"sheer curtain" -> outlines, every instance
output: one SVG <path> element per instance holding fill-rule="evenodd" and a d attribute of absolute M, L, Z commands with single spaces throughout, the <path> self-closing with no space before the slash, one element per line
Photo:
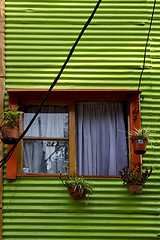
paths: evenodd
<path fill-rule="evenodd" d="M 27 173 L 56 173 L 61 172 L 68 171 L 66 165 L 68 166 L 68 141 L 60 140 L 51 140 L 35 139 L 39 137 L 44 138 L 44 137 L 61 138 L 68 137 L 68 111 L 66 107 L 60 106 L 43 106 L 42 110 L 33 124 L 27 133 L 25 137 L 31 137 L 31 139 L 23 140 L 23 171 Z M 36 106 L 28 106 L 24 115 L 24 129 L 27 126 L 34 114 L 37 108 Z M 64 171 L 64 164 L 66 169 Z M 32 138 L 36 138 L 33 140 Z"/>
<path fill-rule="evenodd" d="M 123 110 L 123 106 L 121 102 L 89 103 L 81 102 L 77 104 L 76 133 L 76 144 L 77 146 L 76 151 L 77 165 L 78 171 L 80 175 L 119 175 L 119 171 L 127 164 L 127 148 L 124 117 Z"/>

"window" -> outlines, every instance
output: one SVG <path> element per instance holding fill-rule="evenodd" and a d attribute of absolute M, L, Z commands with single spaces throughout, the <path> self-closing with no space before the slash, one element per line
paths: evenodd
<path fill-rule="evenodd" d="M 64 173 L 68 173 L 69 165 L 69 142 L 68 119 L 68 106 L 51 105 L 49 106 L 43 106 L 41 112 L 36 119 L 24 138 L 23 143 L 23 173 L 43 173 L 56 174 L 60 172 Z M 30 105 L 25 107 L 24 112 L 24 130 L 27 126 L 34 115 L 38 106 Z"/>
<path fill-rule="evenodd" d="M 121 169 L 129 162 L 136 161 L 140 161 L 140 158 L 131 153 L 132 149 L 128 142 L 127 131 L 134 128 L 135 125 L 137 128 L 140 123 L 139 111 L 133 114 L 137 108 L 137 93 L 129 91 L 124 92 L 119 90 L 118 91 L 96 90 L 92 91 L 82 90 L 78 91 L 71 90 L 66 92 L 60 91 L 55 91 L 55 96 L 52 94 L 42 108 L 42 110 L 18 147 L 16 155 L 17 161 L 16 174 L 14 170 L 14 176 L 19 175 L 26 175 L 49 174 L 56 175 L 60 173 L 78 172 L 80 175 L 91 176 L 118 176 Z M 18 100 L 24 112 L 23 126 L 21 123 L 21 130 L 25 129 L 36 110 L 43 91 L 38 91 L 30 90 L 30 98 L 25 97 L 29 94 L 26 92 L 22 90 L 17 93 L 17 101 L 15 105 L 18 105 Z M 10 104 L 14 105 L 15 97 L 16 90 L 10 90 Z M 10 170 L 7 170 L 9 178 L 11 178 Z M 7 164 L 8 169 L 11 168 L 10 164 Z"/>
<path fill-rule="evenodd" d="M 76 121 L 76 132 L 75 136 L 76 142 L 76 171 L 78 171 L 80 175 L 100 175 L 104 176 L 109 175 L 118 175 L 119 171 L 127 164 L 127 148 L 126 135 L 125 122 L 123 110 L 123 103 L 119 102 L 73 102 L 76 106 L 75 117 Z M 58 105 L 60 106 L 53 105 L 48 106 L 43 106 L 42 110 L 24 138 L 23 143 L 23 173 L 42 173 L 55 174 L 62 173 L 64 174 L 69 173 L 69 138 L 68 115 L 68 106 Z M 24 129 L 25 129 L 34 115 L 38 106 L 30 105 L 24 107 Z"/>

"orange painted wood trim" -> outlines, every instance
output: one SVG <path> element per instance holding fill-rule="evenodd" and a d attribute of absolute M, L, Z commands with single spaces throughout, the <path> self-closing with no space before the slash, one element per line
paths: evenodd
<path fill-rule="evenodd" d="M 6 179 L 16 179 L 17 162 L 17 149 L 16 147 L 12 155 L 8 161 L 7 163 L 6 172 Z M 13 145 L 8 145 L 7 150 L 8 151 L 10 150 Z"/>
<path fill-rule="evenodd" d="M 130 124 L 131 122 L 130 128 L 132 134 L 135 130 L 135 128 L 137 129 L 141 129 L 141 122 L 140 105 L 140 95 L 135 96 L 137 97 L 131 99 L 130 106 Z M 131 141 L 130 140 L 131 148 L 131 158 L 130 167 L 133 168 L 134 168 L 136 164 L 141 163 L 142 163 L 142 156 L 140 155 L 135 154 L 133 150 L 133 145 Z"/>
<path fill-rule="evenodd" d="M 69 140 L 69 138 L 67 137 L 62 138 L 64 137 L 23 137 L 24 140 L 57 140 L 55 141 L 62 140 Z"/>
<path fill-rule="evenodd" d="M 76 171 L 76 152 L 75 135 L 75 107 L 74 103 L 73 103 L 69 105 L 69 172 L 71 173 L 75 173 Z"/>
<path fill-rule="evenodd" d="M 17 174 L 17 177 L 64 177 L 67 175 L 51 174 Z M 111 176 L 106 176 L 98 175 L 100 176 L 96 175 L 83 175 L 83 177 L 90 178 L 121 178 L 121 176 L 113 176 L 115 175 Z"/>
<path fill-rule="evenodd" d="M 117 89 L 119 90 L 97 89 L 85 89 L 87 90 L 81 89 L 67 89 L 63 90 L 54 90 L 51 95 L 52 102 L 58 98 L 58 100 L 62 100 L 66 101 L 68 98 L 71 102 L 79 99 L 100 99 L 117 100 L 121 101 L 125 99 L 129 103 L 130 127 L 131 132 L 133 132 L 135 127 L 140 128 L 141 127 L 140 108 L 140 95 L 141 91 L 133 90 L 123 90 Z M 19 90 L 13 89 L 15 90 L 8 90 L 10 98 L 10 103 L 13 106 L 17 106 L 18 98 L 21 104 L 25 103 L 25 105 L 30 98 L 31 102 L 38 98 L 39 99 L 48 91 L 44 89 L 42 90 L 33 90 L 23 89 Z M 75 129 L 73 133 L 73 125 L 75 126 L 73 119 L 74 109 L 70 109 L 71 114 L 69 115 L 70 121 L 70 133 L 71 131 L 70 140 L 70 145 L 72 150 L 70 150 L 70 157 L 71 161 L 69 166 L 70 168 L 70 172 L 75 172 L 76 168 L 75 161 Z M 16 148 L 12 158 L 15 157 L 15 158 L 12 162 L 8 162 L 7 167 L 10 166 L 7 171 L 7 177 L 10 178 L 15 179 L 16 175 L 16 167 L 12 168 L 15 170 L 11 170 L 13 162 L 16 166 L 17 150 Z M 132 167 L 137 163 L 141 162 L 141 156 L 134 154 L 132 144 L 131 145 L 131 165 Z M 35 176 L 57 176 L 56 174 L 52 175 L 48 174 L 44 174 L 40 175 L 35 173 Z M 17 176 L 34 176 L 34 174 L 20 174 Z M 101 176 L 104 177 L 119 177 L 117 176 Z M 95 177 L 101 177 L 100 175 Z M 64 97 L 61 99 L 62 95 Z M 112 99 L 109 98 L 112 96 Z M 32 95 L 30 96 L 30 92 Z M 29 93 L 29 97 L 28 96 Z"/>
<path fill-rule="evenodd" d="M 130 90 L 123 89 L 125 90 L 116 89 L 112 90 L 106 89 L 63 89 L 65 90 L 59 89 L 54 89 L 56 90 L 52 90 L 52 91 L 48 97 L 45 102 L 45 104 L 49 104 L 55 102 L 53 101 L 68 100 L 77 100 L 75 99 L 82 100 L 95 100 L 114 101 L 129 101 L 131 96 L 134 96 L 141 93 L 141 91 L 133 90 L 128 89 Z M 39 105 L 42 100 L 47 92 L 49 90 L 47 89 L 19 89 L 21 90 L 15 89 L 9 89 L 8 92 L 10 96 L 15 95 L 13 96 L 17 96 L 22 104 L 35 104 Z"/>
<path fill-rule="evenodd" d="M 52 92 L 124 92 L 129 93 L 127 92 L 134 93 L 141 93 L 142 91 L 143 90 L 131 89 L 52 89 Z M 49 90 L 47 89 L 8 89 L 7 92 L 10 93 L 27 92 L 46 92 Z"/>
<path fill-rule="evenodd" d="M 6 172 L 6 179 L 16 179 L 17 169 L 17 146 L 14 150 L 14 151 L 7 163 Z M 15 96 L 10 96 L 9 101 L 9 106 L 11 106 L 14 110 L 18 105 L 18 98 Z M 9 151 L 13 145 L 8 145 L 7 147 L 7 151 Z"/>

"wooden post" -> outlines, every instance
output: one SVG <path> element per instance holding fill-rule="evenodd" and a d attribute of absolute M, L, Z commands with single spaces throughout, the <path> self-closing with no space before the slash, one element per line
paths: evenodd
<path fill-rule="evenodd" d="M 4 109 L 4 102 L 5 84 L 5 0 L 0 0 L 0 116 Z M 0 240 L 2 240 L 2 227 L 3 221 L 2 210 L 2 206 L 3 188 L 3 170 L 1 167 L 0 172 Z M 4 158 L 3 157 L 3 144 L 0 140 L 0 159 Z"/>
<path fill-rule="evenodd" d="M 17 165 L 17 146 L 14 150 L 13 154 L 12 155 L 7 163 L 6 170 L 6 179 L 16 179 Z M 18 98 L 16 96 L 10 95 L 9 100 L 9 106 L 11 106 L 14 110 L 17 106 L 18 108 Z M 9 152 L 9 150 L 14 146 L 12 145 L 8 145 L 7 148 L 7 152 Z"/>
<path fill-rule="evenodd" d="M 130 109 L 131 127 L 130 125 L 131 129 L 131 133 L 133 133 L 135 131 L 135 127 L 137 129 L 141 129 L 141 123 L 140 106 L 140 95 L 138 95 L 138 96 L 131 99 L 130 108 Z M 133 168 L 138 164 L 142 164 L 142 156 L 140 155 L 135 154 L 133 151 L 133 145 L 132 143 L 131 151 L 132 155 L 131 158 L 130 167 Z"/>

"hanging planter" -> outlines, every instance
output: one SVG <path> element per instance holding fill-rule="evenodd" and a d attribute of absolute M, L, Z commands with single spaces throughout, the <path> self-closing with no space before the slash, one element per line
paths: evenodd
<path fill-rule="evenodd" d="M 80 200 L 85 198 L 87 192 L 85 191 L 82 192 L 82 193 L 78 191 L 72 187 L 67 189 L 69 190 L 68 191 L 71 197 L 76 200 Z"/>
<path fill-rule="evenodd" d="M 140 182 L 134 182 L 132 183 L 128 183 L 128 187 L 130 194 L 134 195 L 141 194 L 142 194 L 143 188 L 143 184 Z"/>
<path fill-rule="evenodd" d="M 135 127 L 135 131 L 131 134 L 132 133 L 128 133 L 130 134 L 130 138 L 132 142 L 133 146 L 134 153 L 137 154 L 141 155 L 146 153 L 146 146 L 148 142 L 149 144 L 149 137 L 150 133 L 149 129 L 144 130 L 142 129 L 136 129 Z"/>
<path fill-rule="evenodd" d="M 60 177 L 61 180 L 64 185 L 65 186 L 66 186 L 71 197 L 76 200 L 80 200 L 85 198 L 87 194 L 88 196 L 91 195 L 93 193 L 93 189 L 92 185 L 87 182 L 84 178 L 79 176 L 76 174 L 70 174 L 65 176 L 67 177 L 63 177 L 65 178 Z"/>
<path fill-rule="evenodd" d="M 146 145 L 147 141 L 144 139 L 136 139 L 132 141 L 133 145 L 134 153 L 137 154 L 141 155 L 146 153 Z"/>
<path fill-rule="evenodd" d="M 143 189 L 143 186 L 150 175 L 151 175 L 153 168 L 152 166 L 144 171 L 142 171 L 142 166 L 139 162 L 133 169 L 129 169 L 129 167 L 127 166 L 122 169 L 122 171 L 120 171 L 121 179 L 123 180 L 123 184 L 128 187 L 130 194 L 134 195 L 141 194 Z"/>
<path fill-rule="evenodd" d="M 19 115 L 23 112 L 18 111 L 18 107 L 13 110 L 11 106 L 10 109 L 3 114 L 3 120 L 0 129 L 2 136 L 1 140 L 2 140 L 3 143 L 8 144 L 15 144 L 19 136 L 19 129 L 18 125 Z"/>
<path fill-rule="evenodd" d="M 16 125 L 15 127 L 5 125 L 0 128 L 2 134 L 2 138 L 1 139 L 4 144 L 14 144 L 17 140 L 19 136 L 19 129 Z"/>

